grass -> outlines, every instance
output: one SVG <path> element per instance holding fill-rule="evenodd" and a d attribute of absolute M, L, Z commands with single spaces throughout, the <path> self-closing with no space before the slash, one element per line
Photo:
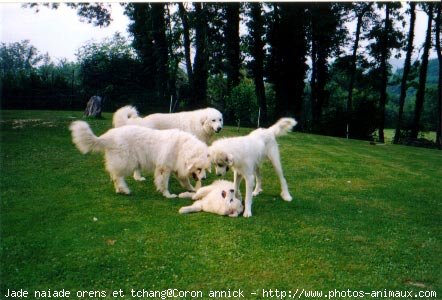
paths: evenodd
<path fill-rule="evenodd" d="M 104 291 L 86 299 L 113 299 L 112 291 L 123 290 L 126 299 L 131 299 L 130 290 L 161 290 L 171 288 L 182 290 L 203 290 L 206 300 L 210 290 L 241 289 L 247 299 L 263 299 L 262 289 L 327 291 L 342 290 L 364 290 L 436 291 L 438 299 L 442 299 L 441 231 L 442 155 L 440 151 L 387 144 L 372 146 L 368 142 L 297 133 L 293 133 L 279 139 L 283 167 L 294 201 L 287 203 L 279 198 L 279 184 L 269 164 L 263 166 L 263 193 L 254 199 L 253 218 L 230 218 L 204 213 L 181 215 L 177 213 L 179 207 L 190 204 L 190 200 L 166 199 L 155 191 L 151 174 L 145 183 L 127 179 L 133 194 L 129 196 L 115 194 L 99 154 L 81 155 L 71 142 L 68 126 L 72 120 L 81 118 L 82 112 L 3 111 L 1 125 L 1 155 L 0 300 L 8 290 L 28 290 L 32 298 L 36 290 L 69 290 L 73 299 L 78 291 Z M 95 133 L 101 134 L 111 127 L 111 114 L 105 114 L 102 120 L 88 119 Z M 249 130 L 226 127 L 222 132 L 225 136 L 246 134 Z M 171 180 L 173 193 L 181 190 L 175 180 Z"/>

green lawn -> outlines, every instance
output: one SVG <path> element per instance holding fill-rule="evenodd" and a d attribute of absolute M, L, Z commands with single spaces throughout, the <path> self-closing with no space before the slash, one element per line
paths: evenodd
<path fill-rule="evenodd" d="M 202 290 L 207 300 L 210 290 L 242 290 L 246 299 L 264 299 L 263 290 L 303 291 L 414 291 L 436 291 L 438 296 L 427 299 L 442 299 L 442 206 L 442 151 L 386 144 L 374 146 L 366 142 L 298 133 L 292 133 L 279 139 L 283 168 L 294 200 L 289 203 L 279 199 L 279 184 L 269 163 L 263 166 L 263 193 L 254 199 L 253 218 L 231 218 L 205 213 L 180 215 L 177 210 L 192 201 L 181 199 L 166 199 L 155 191 L 151 174 L 145 183 L 127 179 L 133 194 L 129 196 L 117 195 L 104 168 L 102 154 L 83 155 L 73 146 L 68 128 L 71 121 L 82 117 L 82 112 L 14 111 L 1 111 L 1 154 L 0 299 L 6 299 L 7 290 L 27 290 L 32 300 L 36 290 L 70 290 L 72 300 L 84 291 L 98 292 L 82 299 L 115 299 L 111 292 L 122 290 L 127 300 L 131 298 L 131 290 L 162 290 L 170 288 L 180 290 Z M 111 114 L 105 114 L 102 120 L 88 119 L 95 133 L 101 134 L 111 127 Z M 222 135 L 244 135 L 250 130 L 225 128 Z M 175 179 L 171 179 L 171 192 L 181 191 Z"/>

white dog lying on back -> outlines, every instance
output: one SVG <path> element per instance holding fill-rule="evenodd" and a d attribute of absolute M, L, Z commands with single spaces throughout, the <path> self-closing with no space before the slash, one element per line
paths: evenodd
<path fill-rule="evenodd" d="M 236 217 L 243 212 L 243 206 L 241 200 L 235 198 L 234 186 L 233 182 L 222 180 L 217 180 L 210 185 L 200 188 L 192 198 L 193 200 L 197 200 L 190 206 L 182 207 L 179 211 L 179 213 L 184 214 L 186 213 L 203 211 L 232 217 Z"/>
<path fill-rule="evenodd" d="M 172 173 L 176 175 L 181 185 L 188 190 L 194 190 L 189 181 L 190 176 L 199 181 L 205 177 L 206 170 L 211 167 L 207 145 L 188 133 L 176 129 L 170 130 L 158 130 L 137 126 L 130 125 L 111 129 L 99 137 L 95 136 L 86 122 L 82 121 L 75 121 L 69 127 L 72 133 L 73 141 L 82 154 L 90 152 L 104 152 L 106 168 L 112 179 L 117 193 L 129 194 L 130 192 L 124 179 L 125 176 L 131 175 L 134 171 L 139 169 L 154 172 L 156 189 L 168 198 L 177 197 L 170 193 L 168 187 L 169 178 Z"/>
<path fill-rule="evenodd" d="M 251 217 L 252 196 L 256 196 L 262 191 L 261 184 L 261 178 L 259 170 L 260 165 L 264 158 L 268 158 L 271 162 L 279 178 L 281 186 L 281 197 L 286 201 L 292 201 L 286 181 L 283 174 L 278 146 L 276 141 L 276 137 L 287 134 L 297 123 L 293 118 L 281 118 L 277 123 L 266 129 L 259 128 L 251 132 L 249 135 L 245 136 L 220 139 L 216 141 L 209 147 L 212 161 L 215 165 L 217 175 L 225 175 L 229 167 L 232 167 L 234 171 L 234 184 L 236 196 L 240 197 L 239 191 L 240 183 L 244 177 L 246 184 L 246 191 L 244 217 Z M 256 185 L 253 193 L 254 179 L 256 179 Z"/>
<path fill-rule="evenodd" d="M 138 111 L 132 106 L 125 106 L 115 111 L 113 118 L 113 127 L 120 127 L 126 125 L 137 125 L 160 130 L 169 129 L 179 129 L 183 131 L 188 132 L 194 135 L 199 139 L 207 144 L 215 133 L 218 133 L 223 127 L 223 117 L 220 111 L 213 108 L 208 108 L 191 111 L 172 113 L 157 113 L 149 115 L 143 118 L 139 117 Z"/>

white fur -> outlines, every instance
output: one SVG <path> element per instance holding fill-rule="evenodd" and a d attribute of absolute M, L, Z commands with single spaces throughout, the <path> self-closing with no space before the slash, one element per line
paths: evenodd
<path fill-rule="evenodd" d="M 208 108 L 191 111 L 174 113 L 157 113 L 149 115 L 143 118 L 140 117 L 135 107 L 131 106 L 125 106 L 115 111 L 113 118 L 113 123 L 114 127 L 120 127 L 126 125 L 138 125 L 150 128 L 163 130 L 166 129 L 179 129 L 183 131 L 188 132 L 194 135 L 199 139 L 207 144 L 213 135 L 221 130 L 223 126 L 223 117 L 220 111 L 213 108 Z"/>
<path fill-rule="evenodd" d="M 129 194 L 131 190 L 127 187 L 124 177 L 139 169 L 149 171 L 154 173 L 156 189 L 169 198 L 177 196 L 169 193 L 168 184 L 170 175 L 174 173 L 183 187 L 189 190 L 194 190 L 189 181 L 189 177 L 193 176 L 198 181 L 205 177 L 205 170 L 210 168 L 210 161 L 207 145 L 200 141 L 192 135 L 176 129 L 172 130 L 157 130 L 131 125 L 111 129 L 99 137 L 95 136 L 86 122 L 82 121 L 75 121 L 70 125 L 73 141 L 79 150 L 84 154 L 92 151 L 105 153 L 105 166 L 113 181 L 117 193 Z"/>
<path fill-rule="evenodd" d="M 261 184 L 261 178 L 259 168 L 262 161 L 266 158 L 270 160 L 279 178 L 281 186 L 281 197 L 287 201 L 291 201 L 292 198 L 288 190 L 287 184 L 283 174 L 278 145 L 276 141 L 276 137 L 286 134 L 298 123 L 293 118 L 283 118 L 269 128 L 265 129 L 260 128 L 253 131 L 247 136 L 228 138 L 224 138 L 216 141 L 209 147 L 212 161 L 215 165 L 217 175 L 224 175 L 228 171 L 228 167 L 232 167 L 234 171 L 234 183 L 236 196 L 240 198 L 239 189 L 240 183 L 244 177 L 246 184 L 246 191 L 244 217 L 251 217 L 252 196 L 256 196 L 262 191 Z M 256 179 L 256 185 L 253 193 L 254 179 Z"/>
<path fill-rule="evenodd" d="M 200 188 L 192 198 L 193 200 L 197 200 L 190 206 L 182 207 L 179 211 L 179 213 L 184 214 L 186 213 L 203 211 L 232 217 L 236 217 L 243 212 L 243 206 L 241 200 L 235 198 L 234 183 L 229 181 L 219 180 L 212 183 L 211 185 Z"/>

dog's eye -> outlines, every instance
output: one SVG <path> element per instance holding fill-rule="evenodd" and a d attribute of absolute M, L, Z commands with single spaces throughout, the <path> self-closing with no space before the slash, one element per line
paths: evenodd
<path fill-rule="evenodd" d="M 200 172 L 203 170 L 200 168 L 198 168 L 197 171 Z"/>
<path fill-rule="evenodd" d="M 223 119 L 219 119 L 220 123 L 222 120 Z"/>
<path fill-rule="evenodd" d="M 215 118 L 214 120 L 213 118 L 212 122 L 216 122 Z"/>

